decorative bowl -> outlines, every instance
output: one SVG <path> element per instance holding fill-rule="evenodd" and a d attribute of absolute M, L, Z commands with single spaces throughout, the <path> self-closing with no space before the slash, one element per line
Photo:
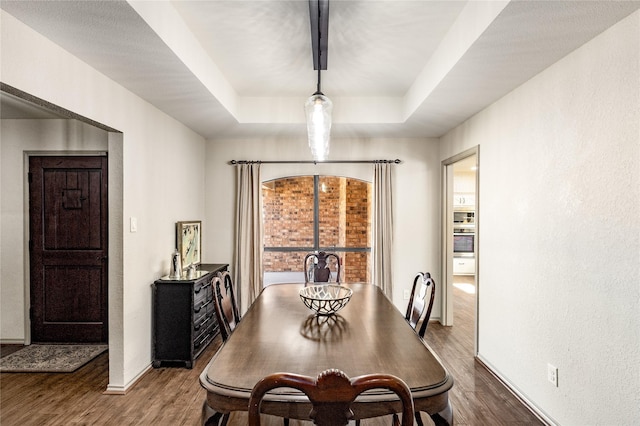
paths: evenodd
<path fill-rule="evenodd" d="M 353 293 L 352 289 L 344 286 L 333 284 L 324 284 L 322 285 L 315 285 L 307 286 L 300 290 L 300 297 L 303 302 L 308 308 L 313 310 L 319 315 L 330 315 L 334 314 L 344 307 L 349 301 Z"/>

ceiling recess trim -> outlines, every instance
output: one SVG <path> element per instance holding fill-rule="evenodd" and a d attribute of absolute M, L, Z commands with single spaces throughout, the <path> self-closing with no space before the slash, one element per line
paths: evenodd
<path fill-rule="evenodd" d="M 57 105 L 23 91 L 0 81 L 0 91 L 8 94 L 49 111 L 60 116 L 61 118 L 70 119 L 74 119 L 85 123 L 109 132 L 122 133 L 118 130 L 110 127 L 91 119 L 73 112 Z"/>

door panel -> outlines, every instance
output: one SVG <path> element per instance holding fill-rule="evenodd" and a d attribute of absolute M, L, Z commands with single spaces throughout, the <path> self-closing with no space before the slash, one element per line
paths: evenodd
<path fill-rule="evenodd" d="M 32 341 L 37 342 L 107 342 L 107 332 L 107 157 L 30 157 L 31 303 Z"/>
<path fill-rule="evenodd" d="M 46 267 L 44 273 L 44 292 L 45 307 L 44 319 L 51 322 L 91 322 L 95 323 L 101 321 L 101 299 L 100 277 L 101 271 L 99 267 L 69 267 L 62 266 L 58 267 Z"/>

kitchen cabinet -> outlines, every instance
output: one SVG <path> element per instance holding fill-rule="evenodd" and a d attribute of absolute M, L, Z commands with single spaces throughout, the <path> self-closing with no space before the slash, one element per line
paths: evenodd
<path fill-rule="evenodd" d="M 469 208 L 473 209 L 475 205 L 475 193 L 455 193 L 453 197 L 453 202 L 454 208 Z"/>
<path fill-rule="evenodd" d="M 197 271 L 192 279 L 171 279 L 164 277 L 154 282 L 153 287 L 153 367 L 157 368 L 164 364 L 183 364 L 187 368 L 192 368 L 194 361 L 219 332 L 219 329 L 214 310 L 212 280 L 217 272 L 227 270 L 228 264 L 205 264 Z"/>
<path fill-rule="evenodd" d="M 475 275 L 475 266 L 476 260 L 472 257 L 453 257 L 453 275 Z"/>

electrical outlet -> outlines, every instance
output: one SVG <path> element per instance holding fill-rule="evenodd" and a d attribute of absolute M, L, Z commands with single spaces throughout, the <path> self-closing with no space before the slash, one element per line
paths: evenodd
<path fill-rule="evenodd" d="M 550 364 L 548 364 L 547 373 L 547 377 L 549 382 L 551 382 L 554 386 L 558 387 L 558 368 Z"/>
<path fill-rule="evenodd" d="M 409 289 L 405 289 L 404 292 L 404 300 L 409 300 L 410 296 L 410 291 Z"/>

